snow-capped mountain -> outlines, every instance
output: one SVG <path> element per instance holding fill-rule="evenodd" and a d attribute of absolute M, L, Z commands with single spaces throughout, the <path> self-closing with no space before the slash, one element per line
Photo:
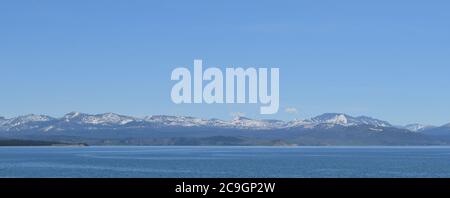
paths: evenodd
<path fill-rule="evenodd" d="M 353 124 L 353 120 L 351 120 L 350 116 L 343 114 L 327 113 L 313 118 L 310 120 L 314 123 L 326 124 L 341 125 L 351 125 Z"/>
<path fill-rule="evenodd" d="M 20 116 L 15 118 L 9 119 L 4 119 L 1 123 L 1 128 L 9 130 L 11 129 L 20 130 L 36 128 L 40 128 L 42 125 L 42 123 L 48 122 L 56 119 L 53 118 L 45 115 L 40 115 L 28 114 L 30 115 Z"/>
<path fill-rule="evenodd" d="M 7 124 L 10 124 L 16 126 L 23 124 L 29 123 L 32 122 L 42 122 L 49 121 L 53 119 L 55 119 L 48 116 L 43 115 L 39 115 L 29 114 L 30 115 L 21 116 L 11 119 L 7 121 Z"/>
<path fill-rule="evenodd" d="M 435 128 L 435 126 L 427 125 L 419 124 L 415 123 L 417 124 L 410 124 L 405 126 L 404 128 L 414 132 L 419 132 L 430 129 Z"/>
<path fill-rule="evenodd" d="M 288 121 L 288 122 L 277 120 L 259 120 L 238 116 L 231 120 L 209 119 L 198 118 L 186 116 L 174 116 L 158 115 L 139 118 L 111 113 L 107 113 L 94 115 L 77 112 L 71 112 L 60 118 L 54 118 L 43 115 L 29 115 L 8 119 L 0 117 L 0 131 L 21 131 L 26 130 L 43 131 L 90 130 L 96 130 L 100 129 L 105 130 L 111 129 L 115 130 L 140 128 L 141 129 L 164 128 L 164 127 L 179 128 L 195 128 L 239 129 L 246 130 L 263 130 L 286 129 L 300 129 L 304 130 L 317 128 L 324 129 L 328 129 L 336 127 L 353 127 L 362 126 L 380 131 L 380 128 L 394 127 L 388 122 L 364 116 L 355 117 L 340 113 L 326 113 L 310 119 Z M 401 128 L 416 132 L 430 129 L 430 126 L 414 124 Z"/>
<path fill-rule="evenodd" d="M 90 115 L 78 112 L 72 112 L 67 114 L 62 118 L 66 122 L 71 122 L 79 124 L 83 124 L 102 125 L 124 125 L 133 121 L 137 120 L 138 119 L 129 116 L 125 116 L 112 113 L 108 113 L 95 115 Z"/>
<path fill-rule="evenodd" d="M 355 117 L 357 118 L 355 119 L 358 120 L 359 124 L 372 125 L 373 125 L 381 127 L 392 127 L 392 125 L 388 122 L 377 119 L 372 118 L 370 117 L 364 116 Z"/>
<path fill-rule="evenodd" d="M 365 116 L 353 117 L 345 114 L 333 113 L 328 113 L 315 117 L 310 120 L 312 123 L 319 124 L 337 125 L 346 126 L 370 125 L 372 126 L 379 127 L 391 127 L 392 125 L 388 122 L 372 118 Z"/>
<path fill-rule="evenodd" d="M 304 129 L 310 128 L 310 129 L 315 127 L 318 124 L 313 122 L 310 120 L 306 120 L 296 119 L 287 123 L 286 122 L 286 127 L 289 128 L 306 128 Z"/>
<path fill-rule="evenodd" d="M 286 124 L 282 121 L 274 120 L 255 120 L 243 117 L 236 117 L 232 120 L 228 121 L 217 119 L 205 119 L 192 117 L 180 116 L 166 116 L 161 115 L 157 116 L 149 116 L 144 118 L 143 120 L 152 124 L 161 126 L 184 127 L 208 127 L 229 128 L 252 129 L 266 129 L 281 128 Z"/>
<path fill-rule="evenodd" d="M 30 129 L 35 129 L 37 130 L 43 127 L 45 123 L 53 120 L 55 119 L 48 116 L 43 115 L 39 115 L 29 114 L 31 115 L 20 116 L 15 118 L 7 119 L 4 118 L 0 120 L 0 130 L 4 131 L 15 130 L 17 131 Z"/>
<path fill-rule="evenodd" d="M 161 126 L 171 126 L 190 127 L 208 125 L 209 121 L 209 120 L 198 118 L 186 116 L 173 116 L 158 115 L 154 116 L 148 116 L 143 119 L 146 122 Z"/>
<path fill-rule="evenodd" d="M 276 120 L 255 120 L 240 116 L 238 116 L 231 120 L 228 125 L 231 127 L 245 129 L 275 129 L 282 128 L 286 127 L 286 123 L 282 121 Z"/>
<path fill-rule="evenodd" d="M 43 115 L 29 115 L 12 118 L 6 118 L 0 117 L 0 138 L 34 140 L 49 140 L 61 142 L 82 142 L 95 145 L 108 145 L 112 144 L 129 145 L 245 145 L 253 144 L 277 145 L 281 143 L 301 145 L 450 145 L 450 124 L 441 127 L 429 128 L 419 125 L 411 125 L 406 128 L 393 126 L 388 122 L 364 116 L 355 117 L 340 113 L 328 113 L 308 119 L 300 119 L 289 121 L 252 119 L 240 116 L 230 120 L 208 119 L 185 116 L 173 116 L 159 115 L 140 118 L 112 113 L 97 114 L 95 115 L 77 112 L 71 112 L 58 119 Z"/>

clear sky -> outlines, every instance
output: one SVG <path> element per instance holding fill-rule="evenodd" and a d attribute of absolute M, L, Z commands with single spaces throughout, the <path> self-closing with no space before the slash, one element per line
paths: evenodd
<path fill-rule="evenodd" d="M 231 115 L 239 112 L 253 118 L 269 118 L 284 119 L 305 118 L 327 112 L 343 112 L 352 115 L 366 115 L 390 121 L 395 124 L 404 124 L 416 122 L 439 125 L 450 122 L 450 1 L 444 0 L 425 1 L 403 0 L 352 1 L 348 0 L 268 1 L 257 0 L 253 1 L 231 0 L 224 1 L 122 0 L 38 0 L 1 0 L 0 5 L 0 115 L 8 117 L 30 113 L 61 116 L 70 111 L 93 113 L 113 112 L 139 116 L 159 114 L 180 115 L 229 119 Z M 192 67 L 193 59 L 203 59 L 205 67 L 280 67 L 280 110 L 278 114 L 267 116 L 259 115 L 259 105 L 174 105 L 170 98 L 171 88 L 175 82 L 169 80 L 171 72 L 175 67 Z M 298 112 L 292 114 L 294 107 Z"/>

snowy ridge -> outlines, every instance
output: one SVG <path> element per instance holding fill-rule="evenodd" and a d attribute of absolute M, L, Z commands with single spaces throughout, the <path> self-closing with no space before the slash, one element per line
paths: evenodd
<path fill-rule="evenodd" d="M 337 125 L 348 126 L 369 125 L 375 126 L 378 127 L 389 127 L 393 126 L 390 123 L 369 117 L 365 116 L 354 117 L 344 114 L 332 113 L 328 113 L 313 118 L 310 120 L 314 123 L 323 124 Z"/>
<path fill-rule="evenodd" d="M 155 124 L 163 125 L 168 126 L 178 126 L 189 127 L 207 125 L 209 121 L 209 120 L 198 118 L 182 116 L 170 116 L 158 115 L 156 116 L 149 116 L 144 118 L 144 121 Z"/>
<path fill-rule="evenodd" d="M 419 124 L 415 123 L 417 124 L 410 124 L 405 126 L 404 128 L 414 132 L 419 132 L 429 129 L 435 128 L 435 126 L 427 125 Z"/>
<path fill-rule="evenodd" d="M 255 120 L 240 116 L 236 116 L 233 120 L 229 122 L 229 126 L 231 127 L 245 129 L 275 129 L 282 128 L 286 127 L 285 122 L 277 120 Z"/>
<path fill-rule="evenodd" d="M 326 113 L 310 119 L 300 120 L 293 120 L 288 122 L 277 120 L 259 120 L 238 116 L 231 120 L 209 119 L 198 118 L 186 116 L 168 116 L 164 115 L 148 116 L 143 118 L 139 118 L 112 113 L 108 113 L 92 115 L 78 112 L 71 112 L 60 118 L 54 118 L 43 115 L 36 115 L 32 114 L 9 119 L 0 117 L 0 131 L 7 131 L 36 130 L 47 132 L 48 131 L 58 131 L 82 129 L 94 130 L 95 129 L 116 129 L 139 128 L 182 127 L 222 128 L 227 129 L 266 130 L 298 128 L 305 129 L 313 129 L 317 127 L 323 128 L 363 126 L 367 126 L 376 131 L 382 131 L 381 128 L 394 127 L 388 122 L 364 116 L 354 117 L 340 113 Z M 411 131 L 416 132 L 427 129 L 431 126 L 414 124 L 402 127 Z"/>
<path fill-rule="evenodd" d="M 37 122 L 45 122 L 55 119 L 48 116 L 43 115 L 39 115 L 29 114 L 30 115 L 20 116 L 15 118 L 9 119 L 3 121 L 2 125 L 6 125 L 12 127 L 14 127 L 30 123 Z"/>
<path fill-rule="evenodd" d="M 95 124 L 104 125 L 113 125 L 115 124 L 124 125 L 128 123 L 136 120 L 137 119 L 129 116 L 125 116 L 112 113 L 108 113 L 95 115 L 90 115 L 77 112 L 72 112 L 70 113 L 65 115 L 63 118 L 65 122 L 75 122 L 79 124 L 92 124 L 97 125 Z"/>

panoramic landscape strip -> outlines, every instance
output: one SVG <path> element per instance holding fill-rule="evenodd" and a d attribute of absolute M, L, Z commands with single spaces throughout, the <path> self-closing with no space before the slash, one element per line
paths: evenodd
<path fill-rule="evenodd" d="M 412 124 L 404 126 L 398 126 L 385 121 L 365 116 L 355 117 L 338 113 L 327 113 L 309 119 L 288 121 L 274 120 L 259 120 L 238 116 L 231 120 L 206 119 L 184 116 L 168 116 L 162 115 L 139 118 L 111 113 L 93 115 L 77 112 L 71 112 L 60 118 L 55 118 L 43 115 L 28 115 L 11 118 L 0 118 L 0 145 L 154 145 L 178 145 L 185 146 L 212 145 L 245 146 L 257 145 L 276 146 L 369 146 L 376 145 L 385 146 L 432 145 L 450 145 L 450 124 L 439 126 L 434 126 L 419 124 Z"/>

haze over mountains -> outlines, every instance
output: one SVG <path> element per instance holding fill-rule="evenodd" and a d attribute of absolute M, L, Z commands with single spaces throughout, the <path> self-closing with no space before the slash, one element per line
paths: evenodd
<path fill-rule="evenodd" d="M 450 124 L 438 127 L 418 124 L 413 124 L 405 126 L 395 126 L 386 121 L 364 116 L 355 117 L 344 114 L 334 113 L 327 113 L 310 119 L 289 121 L 271 120 L 257 120 L 244 117 L 237 117 L 231 120 L 207 119 L 179 116 L 151 116 L 139 118 L 111 113 L 93 115 L 76 112 L 71 112 L 60 118 L 55 118 L 44 115 L 28 115 L 11 118 L 0 117 L 0 137 L 11 139 L 42 140 L 82 143 L 87 143 L 96 145 L 115 144 L 138 145 L 446 145 L 450 143 Z"/>

